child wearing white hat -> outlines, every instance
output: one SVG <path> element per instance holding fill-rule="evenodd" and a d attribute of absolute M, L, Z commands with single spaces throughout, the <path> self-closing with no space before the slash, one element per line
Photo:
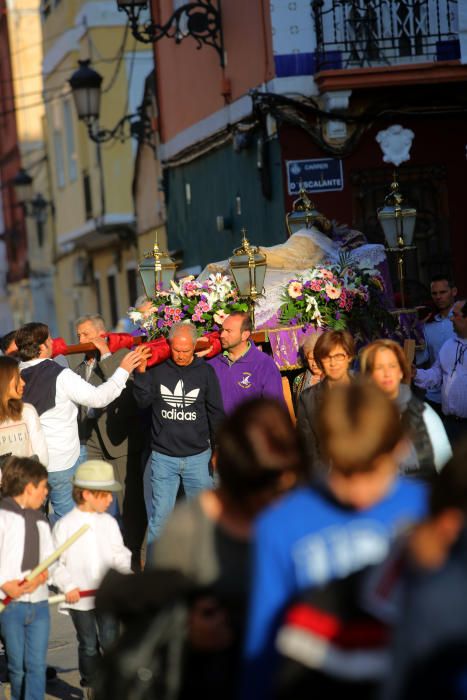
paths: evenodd
<path fill-rule="evenodd" d="M 54 577 L 56 583 L 66 596 L 65 606 L 70 614 L 77 633 L 79 668 L 85 698 L 93 698 L 93 688 L 98 658 L 115 640 L 118 633 L 117 623 L 96 612 L 94 597 L 80 597 L 80 591 L 96 590 L 108 570 L 112 568 L 123 573 L 131 573 L 131 552 L 125 546 L 116 520 L 106 512 L 112 501 L 112 494 L 121 489 L 121 485 L 115 481 L 113 467 L 102 460 L 90 460 L 80 465 L 73 478 L 73 497 L 76 507 L 58 521 L 53 530 L 54 547 L 59 547 L 67 538 L 85 524 L 90 525 L 86 533 L 61 555 Z"/>

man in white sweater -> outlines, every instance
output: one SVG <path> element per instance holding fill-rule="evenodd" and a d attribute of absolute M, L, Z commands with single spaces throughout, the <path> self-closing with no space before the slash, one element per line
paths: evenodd
<path fill-rule="evenodd" d="M 73 508 L 71 480 L 79 462 L 80 446 L 77 421 L 78 405 L 99 408 L 104 407 L 120 395 L 132 370 L 138 366 L 146 351 L 141 346 L 136 350 L 127 354 L 109 380 L 97 387 L 92 386 L 69 369 L 60 366 L 51 360 L 52 354 L 52 341 L 47 325 L 40 323 L 29 323 L 18 330 L 16 336 L 18 351 L 22 361 L 20 365 L 21 374 L 26 383 L 23 397 L 24 401 L 30 403 L 36 408 L 47 443 L 49 458 L 48 470 L 49 474 L 50 498 L 54 512 L 54 520 L 59 519 Z"/>

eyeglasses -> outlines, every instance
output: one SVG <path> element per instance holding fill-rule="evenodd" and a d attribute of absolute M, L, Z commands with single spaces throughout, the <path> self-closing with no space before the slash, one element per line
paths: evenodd
<path fill-rule="evenodd" d="M 348 355 L 344 353 L 338 353 L 336 354 L 327 356 L 322 358 L 322 362 L 326 363 L 330 363 L 334 362 L 339 363 L 343 362 L 347 359 Z"/>

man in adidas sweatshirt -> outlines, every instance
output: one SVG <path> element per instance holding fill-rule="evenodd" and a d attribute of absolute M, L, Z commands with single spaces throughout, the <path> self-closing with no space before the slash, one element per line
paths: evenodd
<path fill-rule="evenodd" d="M 52 342 L 47 325 L 40 323 L 30 323 L 17 330 L 16 341 L 21 359 L 20 370 L 25 383 L 23 400 L 33 405 L 38 412 L 42 429 L 46 439 L 49 456 L 48 471 L 50 498 L 54 511 L 54 522 L 74 508 L 71 480 L 79 463 L 80 445 L 77 419 L 78 405 L 99 408 L 104 407 L 119 396 L 124 388 L 130 372 L 138 365 L 144 355 L 145 350 L 139 350 L 128 353 L 110 378 L 104 383 L 97 387 L 91 385 L 72 371 L 59 365 L 52 360 Z"/>
<path fill-rule="evenodd" d="M 212 488 L 211 451 L 215 443 L 216 430 L 224 417 L 224 412 L 219 383 L 213 368 L 194 354 L 197 337 L 195 325 L 179 322 L 171 328 L 169 335 L 171 358 L 161 364 L 151 367 L 148 371 L 135 373 L 134 396 L 140 409 L 152 406 L 151 460 L 152 510 L 148 528 L 148 544 L 152 543 L 159 535 L 165 521 L 174 507 L 181 479 L 187 498 L 193 497 L 202 490 Z"/>

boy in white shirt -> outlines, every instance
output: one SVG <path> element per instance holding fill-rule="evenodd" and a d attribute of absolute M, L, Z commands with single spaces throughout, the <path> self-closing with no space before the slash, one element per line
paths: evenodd
<path fill-rule="evenodd" d="M 113 493 L 121 489 L 121 485 L 115 481 L 113 467 L 104 461 L 90 460 L 80 465 L 73 478 L 73 498 L 77 506 L 57 522 L 53 530 L 54 545 L 56 549 L 85 523 L 90 526 L 86 533 L 63 553 L 54 572 L 54 581 L 66 595 L 66 604 L 77 633 L 79 668 L 85 698 L 92 698 L 96 670 L 101 651 L 105 652 L 118 636 L 118 626 L 116 622 L 96 612 L 94 597 L 80 597 L 80 591 L 97 589 L 106 572 L 112 568 L 124 573 L 131 573 L 131 552 L 125 546 L 116 520 L 105 512 L 111 504 Z"/>
<path fill-rule="evenodd" d="M 48 492 L 46 468 L 34 459 L 12 456 L 4 464 L 2 486 L 3 498 L 0 504 L 0 599 L 8 597 L 12 599 L 0 616 L 1 631 L 6 646 L 12 700 L 41 700 L 45 697 L 46 661 L 50 624 L 48 604 L 47 570 L 40 574 L 31 581 L 23 582 L 26 575 L 54 551 L 49 525 L 41 509 Z"/>

